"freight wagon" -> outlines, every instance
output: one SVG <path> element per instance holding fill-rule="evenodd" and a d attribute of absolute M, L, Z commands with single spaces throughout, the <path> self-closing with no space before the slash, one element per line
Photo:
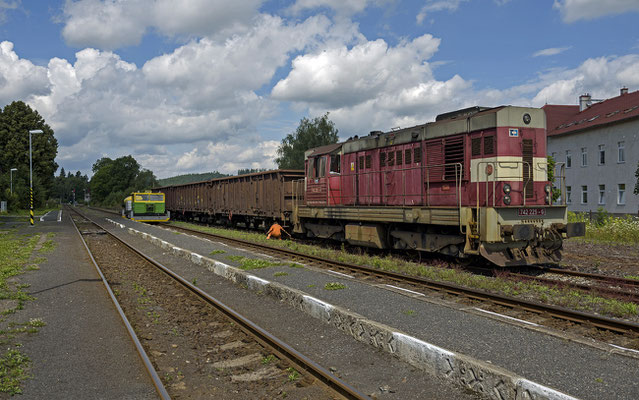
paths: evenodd
<path fill-rule="evenodd" d="M 172 218 L 228 225 L 243 224 L 248 227 L 257 227 L 264 223 L 268 225 L 277 220 L 286 225 L 291 223 L 293 203 L 292 181 L 304 178 L 304 171 L 292 170 L 274 170 L 192 183 L 161 187 L 153 190 L 165 193 L 167 210 L 171 211 Z"/>

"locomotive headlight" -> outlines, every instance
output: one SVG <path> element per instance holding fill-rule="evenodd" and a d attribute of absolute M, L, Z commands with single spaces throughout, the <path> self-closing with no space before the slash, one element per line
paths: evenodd
<path fill-rule="evenodd" d="M 549 194 L 551 191 L 551 185 L 547 184 L 546 186 L 545 184 L 545 192 Z"/>
<path fill-rule="evenodd" d="M 511 201 L 511 197 L 509 195 L 505 195 L 503 198 L 503 200 L 504 204 L 509 205 L 510 205 Z"/>
<path fill-rule="evenodd" d="M 503 185 L 503 192 L 507 195 L 511 192 L 511 188 L 510 184 L 507 183 Z"/>

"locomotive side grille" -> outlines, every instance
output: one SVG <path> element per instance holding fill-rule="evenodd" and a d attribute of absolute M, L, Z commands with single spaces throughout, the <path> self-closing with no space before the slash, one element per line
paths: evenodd
<path fill-rule="evenodd" d="M 369 169 L 372 167 L 372 157 L 369 153 L 369 155 L 366 155 L 365 162 L 365 166 L 368 170 Z"/>
<path fill-rule="evenodd" d="M 386 165 L 386 153 L 384 152 L 380 152 L 380 167 L 385 167 Z"/>
<path fill-rule="evenodd" d="M 530 139 L 524 139 L 522 148 L 523 152 L 523 180 L 525 185 L 526 197 L 528 199 L 534 197 L 533 187 L 534 189 L 532 172 L 533 160 L 533 141 Z"/>
<path fill-rule="evenodd" d="M 364 156 L 359 156 L 359 160 L 358 158 L 359 164 L 359 170 L 363 170 L 364 168 Z"/>
<path fill-rule="evenodd" d="M 402 163 L 402 152 L 401 150 L 397 150 L 396 153 L 396 163 L 397 165 L 401 165 Z"/>
<path fill-rule="evenodd" d="M 416 163 L 420 163 L 421 161 L 421 146 L 419 147 L 414 148 L 414 162 Z"/>
<path fill-rule="evenodd" d="M 494 136 L 488 136 L 484 137 L 484 155 L 490 155 L 494 153 Z"/>
<path fill-rule="evenodd" d="M 411 156 L 412 154 L 411 149 L 406 149 L 405 151 L 404 158 L 405 164 L 411 164 Z"/>
<path fill-rule="evenodd" d="M 455 163 L 462 163 L 463 166 L 464 154 L 463 137 L 447 139 L 444 144 L 445 170 L 445 180 L 450 180 L 454 181 L 456 178 L 456 167 Z M 457 170 L 457 174 L 461 171 Z"/>
<path fill-rule="evenodd" d="M 481 154 L 481 138 L 473 138 L 471 141 L 471 152 L 472 156 L 477 156 Z"/>

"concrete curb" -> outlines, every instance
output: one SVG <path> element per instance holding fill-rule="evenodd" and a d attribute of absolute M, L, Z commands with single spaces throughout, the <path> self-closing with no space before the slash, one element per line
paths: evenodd
<path fill-rule="evenodd" d="M 576 398 L 524 378 L 502 368 L 467 356 L 444 349 L 401 332 L 389 326 L 368 319 L 356 313 L 325 302 L 296 289 L 252 275 L 240 269 L 181 248 L 161 239 L 108 219 L 106 220 L 174 254 L 206 268 L 210 271 L 254 291 L 259 292 L 286 303 L 347 333 L 357 340 L 392 354 L 418 368 L 453 382 L 462 387 L 472 390 L 485 398 L 500 400 L 577 400 Z"/>

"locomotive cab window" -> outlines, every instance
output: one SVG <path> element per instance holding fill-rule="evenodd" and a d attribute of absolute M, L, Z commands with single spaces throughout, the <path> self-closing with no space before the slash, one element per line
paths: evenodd
<path fill-rule="evenodd" d="M 335 155 L 331 155 L 330 169 L 330 173 L 335 174 L 339 174 L 340 172 L 340 158 L 341 158 L 339 154 Z"/>
<path fill-rule="evenodd" d="M 319 166 L 318 173 L 319 171 L 318 177 L 325 177 L 326 171 L 326 156 L 323 156 L 318 158 L 319 162 Z"/>

